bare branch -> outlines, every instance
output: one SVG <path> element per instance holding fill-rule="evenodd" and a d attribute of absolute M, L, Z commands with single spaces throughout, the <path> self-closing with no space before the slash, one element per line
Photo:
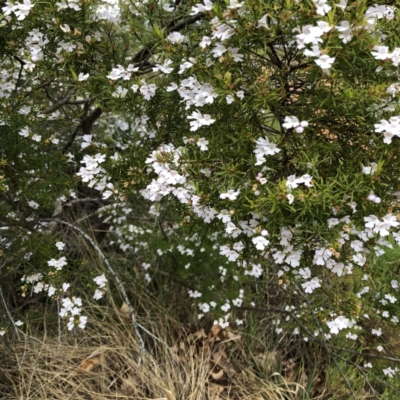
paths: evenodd
<path fill-rule="evenodd" d="M 69 102 L 70 98 L 74 95 L 76 91 L 76 87 L 74 86 L 67 90 L 67 92 L 64 97 L 56 101 L 52 106 L 42 112 L 45 114 L 49 114 L 55 111 L 61 107 Z"/>

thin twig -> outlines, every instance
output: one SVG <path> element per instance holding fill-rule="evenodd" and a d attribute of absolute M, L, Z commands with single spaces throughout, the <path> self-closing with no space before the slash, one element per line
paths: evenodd
<path fill-rule="evenodd" d="M 19 57 L 15 55 L 14 54 L 14 58 L 20 63 L 20 68 L 19 73 L 15 86 L 14 92 L 14 96 L 16 96 L 18 89 L 19 85 L 22 75 L 23 68 L 25 64 L 26 64 L 24 60 L 23 60 Z"/>
<path fill-rule="evenodd" d="M 60 306 L 59 299 L 57 299 L 57 307 L 58 325 L 58 334 L 57 345 L 57 349 L 56 358 L 60 357 L 59 356 L 59 354 L 61 343 L 61 325 L 60 310 Z"/>
<path fill-rule="evenodd" d="M 45 114 L 49 114 L 55 111 L 61 107 L 69 102 L 70 98 L 74 95 L 76 91 L 76 87 L 74 86 L 70 88 L 69 88 L 66 93 L 64 97 L 58 100 L 50 107 L 42 112 Z"/>
<path fill-rule="evenodd" d="M 16 332 L 18 338 L 20 341 L 20 337 L 18 333 L 18 328 L 15 323 L 9 310 L 5 300 L 1 286 L 0 287 L 0 295 L 2 299 L 3 305 L 4 303 L 5 310 Z"/>
<path fill-rule="evenodd" d="M 24 336 L 24 350 L 21 360 L 18 364 L 18 368 L 21 369 L 22 365 L 26 355 L 27 347 L 27 339 L 25 335 Z"/>

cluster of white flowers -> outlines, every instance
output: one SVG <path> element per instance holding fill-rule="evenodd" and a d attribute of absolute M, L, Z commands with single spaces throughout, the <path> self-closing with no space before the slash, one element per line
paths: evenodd
<path fill-rule="evenodd" d="M 389 121 L 382 119 L 379 123 L 374 125 L 375 127 L 375 132 L 381 133 L 382 131 L 384 134 L 384 143 L 390 144 L 391 143 L 394 136 L 400 137 L 400 116 L 394 116 L 389 119 Z"/>
<path fill-rule="evenodd" d="M 19 135 L 23 137 L 28 137 L 34 141 L 39 142 L 41 141 L 41 136 L 37 134 L 32 134 L 32 133 L 27 125 L 19 131 Z"/>
<path fill-rule="evenodd" d="M 136 72 L 140 69 L 137 67 L 135 67 L 131 64 L 130 63 L 126 69 L 121 65 L 116 66 L 118 67 L 112 69 L 109 75 L 107 75 L 107 78 L 113 81 L 120 80 L 118 79 L 126 80 L 130 80 L 132 75 L 132 73 Z"/>
<path fill-rule="evenodd" d="M 257 160 L 255 164 L 256 165 L 261 165 L 266 162 L 265 156 L 270 155 L 274 155 L 280 152 L 282 150 L 277 147 L 275 143 L 271 143 L 267 137 L 263 138 L 261 138 L 257 139 L 256 144 L 256 148 L 254 151 Z"/>
<path fill-rule="evenodd" d="M 96 189 L 101 191 L 104 190 L 106 184 L 103 178 L 103 182 L 98 182 L 105 176 L 105 171 L 100 165 L 105 161 L 106 155 L 98 153 L 94 156 L 85 155 L 81 163 L 86 165 L 81 167 L 77 175 L 80 176 L 83 182 L 88 183 L 88 187 L 93 187 L 97 183 Z"/>
<path fill-rule="evenodd" d="M 26 47 L 29 52 L 30 60 L 26 60 L 25 63 L 24 68 L 32 71 L 35 66 L 34 63 L 43 59 L 44 55 L 43 51 L 45 47 L 49 42 L 49 41 L 46 35 L 42 33 L 37 29 L 33 29 L 33 30 L 29 32 L 29 36 L 25 40 Z"/>
<path fill-rule="evenodd" d="M 5 5 L 2 9 L 4 13 L 4 15 L 8 16 L 12 13 L 14 13 L 18 20 L 21 21 L 25 19 L 28 15 L 30 12 L 30 10 L 34 7 L 34 3 L 33 5 L 30 0 L 23 0 L 23 3 L 18 2 L 12 3 L 8 1 L 6 1 Z"/>
<path fill-rule="evenodd" d="M 68 330 L 72 330 L 76 324 L 79 328 L 84 329 L 86 325 L 87 321 L 87 316 L 81 315 L 82 310 L 81 305 L 82 307 L 82 299 L 75 297 L 70 298 L 66 297 L 61 300 L 62 306 L 59 315 L 62 317 L 69 317 L 69 321 L 67 324 Z"/>
<path fill-rule="evenodd" d="M 96 300 L 98 300 L 102 298 L 104 294 L 106 287 L 107 280 L 104 274 L 101 275 L 96 277 L 92 280 L 98 285 L 98 289 L 95 290 L 95 293 L 93 297 Z"/>
<path fill-rule="evenodd" d="M 384 237 L 399 224 L 394 216 L 389 214 L 382 218 L 371 215 L 365 218 L 365 229 L 356 229 L 349 215 L 327 219 L 326 223 L 333 235 L 337 230 L 337 249 L 325 243 L 313 243 L 309 248 L 296 244 L 296 226 L 283 227 L 278 238 L 264 229 L 265 219 L 255 213 L 246 219 L 235 218 L 235 204 L 243 188 L 235 186 L 227 187 L 219 195 L 220 202 L 208 203 L 196 193 L 195 187 L 182 162 L 185 156 L 186 148 L 164 143 L 146 159 L 147 171 L 158 176 L 140 193 L 148 200 L 157 203 L 166 196 L 174 196 L 207 224 L 216 219 L 224 227 L 220 234 L 224 241 L 215 244 L 215 250 L 225 257 L 227 264 L 232 263 L 237 265 L 242 274 L 258 278 L 264 273 L 264 261 L 242 261 L 241 255 L 246 246 L 253 246 L 258 252 L 257 256 L 266 259 L 271 256 L 281 268 L 277 276 L 286 275 L 298 279 L 304 292 L 311 294 L 323 284 L 316 274 L 321 267 L 340 277 L 366 265 L 370 251 L 366 244 L 377 235 Z M 188 129 L 193 132 L 202 131 L 216 122 L 216 118 L 201 108 L 213 104 L 219 96 L 211 83 L 199 82 L 194 74 L 199 58 L 194 55 L 176 63 L 169 59 L 156 59 L 152 67 L 154 73 L 169 75 L 168 79 L 176 75 L 171 73 L 175 70 L 182 79 L 169 83 L 166 92 L 170 93 L 176 91 L 187 111 Z M 324 21 L 316 21 L 315 25 L 308 25 L 294 29 L 295 44 L 305 56 L 314 58 L 316 64 L 326 72 L 332 67 L 336 57 L 330 57 L 322 46 L 328 33 L 337 32 L 344 45 L 353 39 L 353 33 L 361 28 L 352 26 L 349 21 L 343 20 L 335 27 Z M 212 29 L 208 35 L 201 38 L 199 45 L 203 53 L 209 56 L 207 65 L 228 59 L 241 63 L 244 57 L 237 47 L 230 46 L 228 40 L 235 35 L 236 20 L 220 20 L 216 17 L 211 20 Z M 105 171 L 100 166 L 105 160 L 105 156 L 99 153 L 94 156 L 86 156 L 82 162 L 86 166 L 81 168 L 78 174 L 91 188 L 97 183 L 105 198 L 118 194 L 112 184 L 104 178 Z M 267 137 L 259 137 L 256 142 L 254 153 L 256 157 L 255 165 L 263 165 L 267 160 L 267 156 L 273 156 L 282 151 Z M 285 181 L 287 197 L 290 205 L 295 201 L 295 189 L 302 185 L 308 188 L 313 188 L 313 176 L 300 172 L 303 176 L 289 175 Z M 400 137 L 400 117 L 392 117 L 375 125 L 375 132 L 384 132 L 384 142 L 390 144 L 394 135 Z M 338 334 L 342 329 L 355 327 L 355 321 L 346 317 L 333 315 L 327 325 L 331 334 Z M 119 65 L 106 76 L 112 81 L 129 81 L 138 69 L 131 64 L 126 68 Z M 393 16 L 392 8 L 384 6 L 374 6 L 367 10 L 368 29 L 380 18 Z M 143 115 L 135 119 L 133 128 L 141 138 L 155 138 L 156 132 L 146 124 L 149 116 Z M 147 84 L 144 80 L 130 87 L 134 93 L 140 93 L 147 102 L 154 97 L 158 88 L 155 83 Z M 282 127 L 301 133 L 310 125 L 306 120 L 300 121 L 295 115 L 286 116 Z M 391 59 L 395 66 L 400 62 L 397 48 L 391 54 L 386 46 L 377 46 L 372 54 L 378 60 Z M 225 299 L 220 309 L 227 314 L 217 322 L 225 326 L 228 322 L 231 306 L 241 306 L 243 299 L 243 292 L 233 301 Z M 205 137 L 184 137 L 184 146 L 197 145 L 202 152 L 208 150 L 209 140 Z M 212 13 L 213 2 L 207 0 L 192 7 L 191 14 Z M 189 40 L 186 36 L 178 32 L 171 32 L 165 40 L 178 47 Z M 233 104 L 236 98 L 244 99 L 246 87 L 240 87 L 238 91 L 222 95 L 227 104 Z M 324 16 L 332 9 L 326 0 L 313 0 L 318 15 Z M 101 298 L 106 281 L 104 275 L 94 279 L 98 286 L 94 298 Z M 124 98 L 129 90 L 122 86 L 116 86 L 113 93 L 114 98 Z M 364 175 L 374 175 L 379 167 L 373 162 L 369 166 L 361 167 Z M 201 312 L 206 313 L 215 308 L 216 302 L 204 303 L 198 304 Z M 378 255 L 389 243 L 377 238 L 374 252 Z M 227 279 L 229 269 L 228 265 L 221 265 L 218 270 L 221 280 Z M 184 246 L 177 246 L 177 250 L 183 255 L 193 257 L 194 251 Z M 238 9 L 239 15 L 245 7 L 236 1 L 231 0 L 227 8 Z M 303 255 L 311 249 L 314 261 L 304 266 Z M 258 28 L 268 29 L 267 14 L 258 21 Z M 267 184 L 264 168 L 255 179 L 262 184 Z M 367 199 L 377 204 L 381 201 L 380 197 L 371 192 Z M 188 294 L 195 299 L 201 297 L 201 293 L 192 289 Z M 173 12 L 175 7 L 166 3 L 162 8 L 167 12 Z M 365 286 L 357 295 L 361 297 L 369 292 L 369 286 Z M 89 146 L 92 142 L 92 137 L 84 139 L 82 148 Z M 358 204 L 353 201 L 348 204 L 354 215 Z M 388 90 L 389 94 L 395 95 L 399 89 L 392 85 Z M 124 230 L 115 227 L 115 233 L 122 238 Z M 397 300 L 394 296 L 381 299 L 391 303 Z M 349 331 L 346 337 L 353 340 L 358 336 Z M 344 0 L 337 6 L 344 10 L 347 5 Z M 117 217 L 113 218 L 110 211 L 110 220 L 117 226 Z M 201 171 L 207 176 L 211 177 L 211 169 Z M 123 249 L 131 248 L 129 244 L 120 242 Z M 394 232 L 395 237 L 400 243 L 400 233 Z M 350 251 L 344 255 L 339 252 L 344 248 Z M 144 262 L 142 267 L 147 270 L 150 264 Z M 134 227 L 132 233 L 138 234 L 140 230 Z M 165 254 L 165 249 L 157 251 L 159 255 Z M 59 261 L 54 259 L 52 263 L 56 266 Z M 382 317 L 390 318 L 387 311 Z"/>
<path fill-rule="evenodd" d="M 307 121 L 302 121 L 300 122 L 297 117 L 293 116 L 286 116 L 282 125 L 284 128 L 289 129 L 294 128 L 297 133 L 303 133 L 305 128 L 309 125 Z"/>

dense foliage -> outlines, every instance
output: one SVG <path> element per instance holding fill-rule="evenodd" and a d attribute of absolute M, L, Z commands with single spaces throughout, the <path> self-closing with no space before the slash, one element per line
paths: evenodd
<path fill-rule="evenodd" d="M 79 292 L 91 290 L 97 300 L 102 298 L 114 271 L 127 269 L 145 283 L 161 275 L 183 284 L 196 306 L 199 319 L 210 313 L 219 325 L 242 324 L 243 309 L 264 308 L 276 313 L 276 335 L 288 329 L 308 340 L 325 341 L 338 335 L 347 346 L 360 348 L 398 326 L 399 298 L 396 271 L 373 269 L 373 260 L 400 240 L 399 213 L 400 129 L 398 67 L 400 60 L 399 8 L 386 2 L 303 0 L 177 2 L 173 4 L 148 1 L 28 1 L 3 4 L 0 28 L 1 69 L 0 96 L 0 162 L 1 282 L 5 312 L 0 322 L 3 334 L 17 328 L 9 298 L 42 294 L 59 303 L 59 314 L 72 330 L 76 324 L 83 329 L 87 321 Z M 92 246 L 99 259 L 109 258 L 103 275 L 93 274 L 77 238 Z M 382 372 L 392 378 L 398 369 L 386 363 Z M 81 233 L 85 231 L 93 239 L 89 243 Z"/>

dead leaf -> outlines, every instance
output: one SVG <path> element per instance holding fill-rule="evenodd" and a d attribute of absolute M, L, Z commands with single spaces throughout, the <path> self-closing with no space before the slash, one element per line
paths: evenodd
<path fill-rule="evenodd" d="M 298 373 L 298 367 L 294 360 L 295 359 L 290 359 L 283 363 L 282 372 L 283 377 L 286 382 L 287 383 L 291 383 L 296 382 Z"/>
<path fill-rule="evenodd" d="M 222 331 L 222 327 L 221 326 L 217 324 L 212 326 L 208 336 L 208 338 L 210 342 L 218 340 L 220 341 L 222 339 L 217 337 L 221 332 Z"/>
<path fill-rule="evenodd" d="M 128 304 L 125 302 L 124 302 L 119 310 L 119 311 L 124 318 L 129 318 L 131 317 L 131 313 Z"/>
<path fill-rule="evenodd" d="M 208 386 L 208 399 L 211 400 L 221 400 L 221 397 L 219 396 L 225 389 L 225 387 L 214 383 L 209 383 Z"/>
<path fill-rule="evenodd" d="M 236 343 L 241 341 L 242 337 L 242 336 L 233 332 L 229 330 L 226 331 L 227 340 L 231 341 L 236 342 Z"/>
<path fill-rule="evenodd" d="M 190 340 L 206 339 L 207 337 L 207 336 L 203 328 L 202 329 L 195 332 L 189 335 L 188 335 L 187 339 Z"/>
<path fill-rule="evenodd" d="M 222 379 L 224 375 L 224 371 L 225 370 L 221 369 L 219 371 L 214 373 L 213 371 L 211 374 L 212 379 L 217 381 Z"/>
<path fill-rule="evenodd" d="M 228 357 L 223 347 L 221 346 L 220 346 L 217 351 L 212 354 L 211 360 L 215 365 L 224 370 L 224 372 L 229 376 L 227 377 L 232 377 L 237 372 L 234 368 L 230 363 L 228 359 Z"/>
<path fill-rule="evenodd" d="M 100 355 L 86 359 L 82 361 L 78 370 L 78 372 L 86 374 L 96 367 L 96 366 L 101 364 L 102 360 L 102 356 Z"/>

